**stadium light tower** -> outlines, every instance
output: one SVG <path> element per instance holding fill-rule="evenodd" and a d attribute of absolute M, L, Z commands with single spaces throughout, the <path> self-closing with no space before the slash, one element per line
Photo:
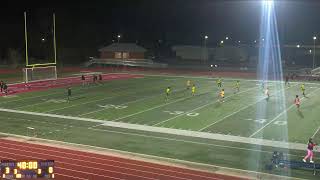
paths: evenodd
<path fill-rule="evenodd" d="M 228 40 L 230 38 L 228 36 L 224 39 Z"/>
<path fill-rule="evenodd" d="M 315 35 L 313 38 L 314 43 L 313 54 L 313 69 L 315 69 L 315 45 L 317 37 Z"/>
<path fill-rule="evenodd" d="M 221 39 L 220 44 L 223 44 L 225 42 L 222 40 Z"/>

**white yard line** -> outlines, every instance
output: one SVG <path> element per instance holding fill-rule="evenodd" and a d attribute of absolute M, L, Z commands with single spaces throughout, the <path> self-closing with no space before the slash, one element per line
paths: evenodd
<path fill-rule="evenodd" d="M 139 111 L 135 113 L 131 114 L 121 117 L 118 118 L 111 121 L 116 121 L 129 117 L 139 114 L 155 109 L 168 105 L 174 103 L 179 102 L 183 100 L 185 100 L 193 97 L 186 97 L 184 98 L 180 98 L 174 101 L 172 101 L 156 106 L 155 106 L 151 108 L 146 109 L 142 111 Z M 206 92 L 204 93 L 198 94 L 201 95 L 206 94 L 210 92 Z"/>
<path fill-rule="evenodd" d="M 184 115 L 195 111 L 206 107 L 210 105 L 214 104 L 220 101 L 219 98 L 218 100 L 211 102 L 201 106 L 189 111 L 183 113 L 173 117 L 157 123 L 152 125 L 153 126 L 157 126 L 172 120 L 176 118 Z M 239 94 L 247 92 L 253 89 L 255 89 L 258 87 L 253 87 L 255 88 L 250 88 L 244 91 L 239 92 L 241 93 L 234 94 L 225 98 L 226 99 L 230 98 L 231 97 L 235 96 Z"/>
<path fill-rule="evenodd" d="M 293 107 L 297 105 L 293 104 L 279 114 L 269 122 L 262 127 L 260 128 L 248 137 L 250 137 L 250 138 L 254 136 L 266 127 L 272 123 L 276 120 L 282 115 Z M 312 91 L 309 95 L 310 95 L 319 90 L 320 88 L 315 89 L 317 90 Z M 303 96 L 301 99 L 301 102 L 304 98 Z"/>
<path fill-rule="evenodd" d="M 312 136 L 312 138 L 316 136 L 315 135 L 319 132 L 320 128 L 320 125 L 318 128 Z"/>
<path fill-rule="evenodd" d="M 198 130 L 198 131 L 202 131 L 220 122 L 233 115 L 242 111 L 243 110 L 248 108 L 254 105 L 263 100 L 265 100 L 265 96 L 264 98 L 262 98 L 257 101 L 255 101 L 255 102 L 243 107 L 238 110 L 231 113 L 226 116 L 225 116 L 217 121 L 214 122 Z M 286 88 L 285 89 L 285 90 L 290 89 L 288 88 L 293 87 L 295 86 L 291 86 Z"/>
<path fill-rule="evenodd" d="M 48 113 L 56 111 L 65 109 L 81 105 L 87 104 L 98 101 L 106 100 L 111 98 L 113 97 L 108 97 L 106 98 L 98 99 L 90 101 L 88 101 L 81 103 L 72 105 L 59 108 L 53 109 L 48 111 L 44 111 L 44 113 Z"/>
<path fill-rule="evenodd" d="M 147 99 L 162 95 L 164 94 L 162 93 L 160 94 L 158 94 L 145 97 L 141 98 L 135 100 L 120 104 L 118 104 L 119 106 L 126 105 L 132 103 L 141 101 Z M 107 109 L 103 108 L 101 109 L 100 109 L 92 111 L 82 114 L 78 115 L 79 117 L 94 113 L 106 110 Z M 175 91 L 172 92 L 178 92 L 184 89 L 179 89 Z M 135 94 L 133 93 L 128 93 L 131 94 Z"/>

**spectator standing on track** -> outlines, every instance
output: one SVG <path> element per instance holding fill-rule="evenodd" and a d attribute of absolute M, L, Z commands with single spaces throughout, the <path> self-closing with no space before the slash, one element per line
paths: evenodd
<path fill-rule="evenodd" d="M 2 93 L 3 91 L 3 86 L 4 82 L 2 81 L 0 81 L 0 87 Z"/>
<path fill-rule="evenodd" d="M 82 86 L 85 86 L 86 85 L 85 76 L 83 74 L 81 77 L 82 82 Z"/>
<path fill-rule="evenodd" d="M 8 93 L 8 85 L 5 83 L 3 83 L 3 90 L 6 96 Z"/>
<path fill-rule="evenodd" d="M 103 81 L 101 80 L 103 79 L 101 74 L 99 74 L 99 81 Z"/>
<path fill-rule="evenodd" d="M 97 75 L 94 74 L 93 77 L 93 83 L 96 84 L 97 79 Z"/>
<path fill-rule="evenodd" d="M 71 87 L 68 87 L 67 92 L 67 98 L 68 102 L 69 102 L 72 95 Z"/>
<path fill-rule="evenodd" d="M 286 75 L 285 80 L 285 85 L 288 85 L 289 87 L 289 75 Z"/>
<path fill-rule="evenodd" d="M 307 159 L 310 158 L 310 163 L 314 163 L 313 158 L 313 149 L 317 144 L 314 143 L 312 138 L 310 138 L 307 146 L 307 155 L 303 158 L 303 162 L 306 162 Z"/>

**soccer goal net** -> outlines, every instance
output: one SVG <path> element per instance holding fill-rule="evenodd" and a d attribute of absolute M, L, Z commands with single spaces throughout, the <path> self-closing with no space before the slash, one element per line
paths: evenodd
<path fill-rule="evenodd" d="M 49 66 L 45 67 L 39 67 L 27 68 L 23 68 L 23 78 L 24 82 L 28 83 L 29 82 L 39 81 L 46 80 L 53 80 L 57 79 L 57 73 L 56 66 Z"/>

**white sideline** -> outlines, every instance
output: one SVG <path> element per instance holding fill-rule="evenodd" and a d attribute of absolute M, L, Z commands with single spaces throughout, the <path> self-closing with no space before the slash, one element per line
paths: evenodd
<path fill-rule="evenodd" d="M 185 136 L 190 137 L 205 138 L 207 139 L 218 140 L 234 142 L 252 144 L 266 146 L 281 148 L 286 148 L 300 150 L 305 150 L 305 144 L 276 141 L 261 139 L 246 137 L 244 137 L 229 135 L 218 134 L 203 132 L 192 131 L 179 129 L 173 129 L 161 127 L 157 127 L 142 125 L 134 124 L 119 122 L 108 121 L 85 118 L 76 117 L 60 115 L 40 113 L 16 110 L 0 108 L 0 111 L 5 112 L 9 112 L 23 114 L 34 115 L 46 117 L 51 117 L 83 121 L 101 123 L 101 125 L 121 128 L 128 129 L 144 131 L 156 133 L 161 133 L 177 135 Z"/>

